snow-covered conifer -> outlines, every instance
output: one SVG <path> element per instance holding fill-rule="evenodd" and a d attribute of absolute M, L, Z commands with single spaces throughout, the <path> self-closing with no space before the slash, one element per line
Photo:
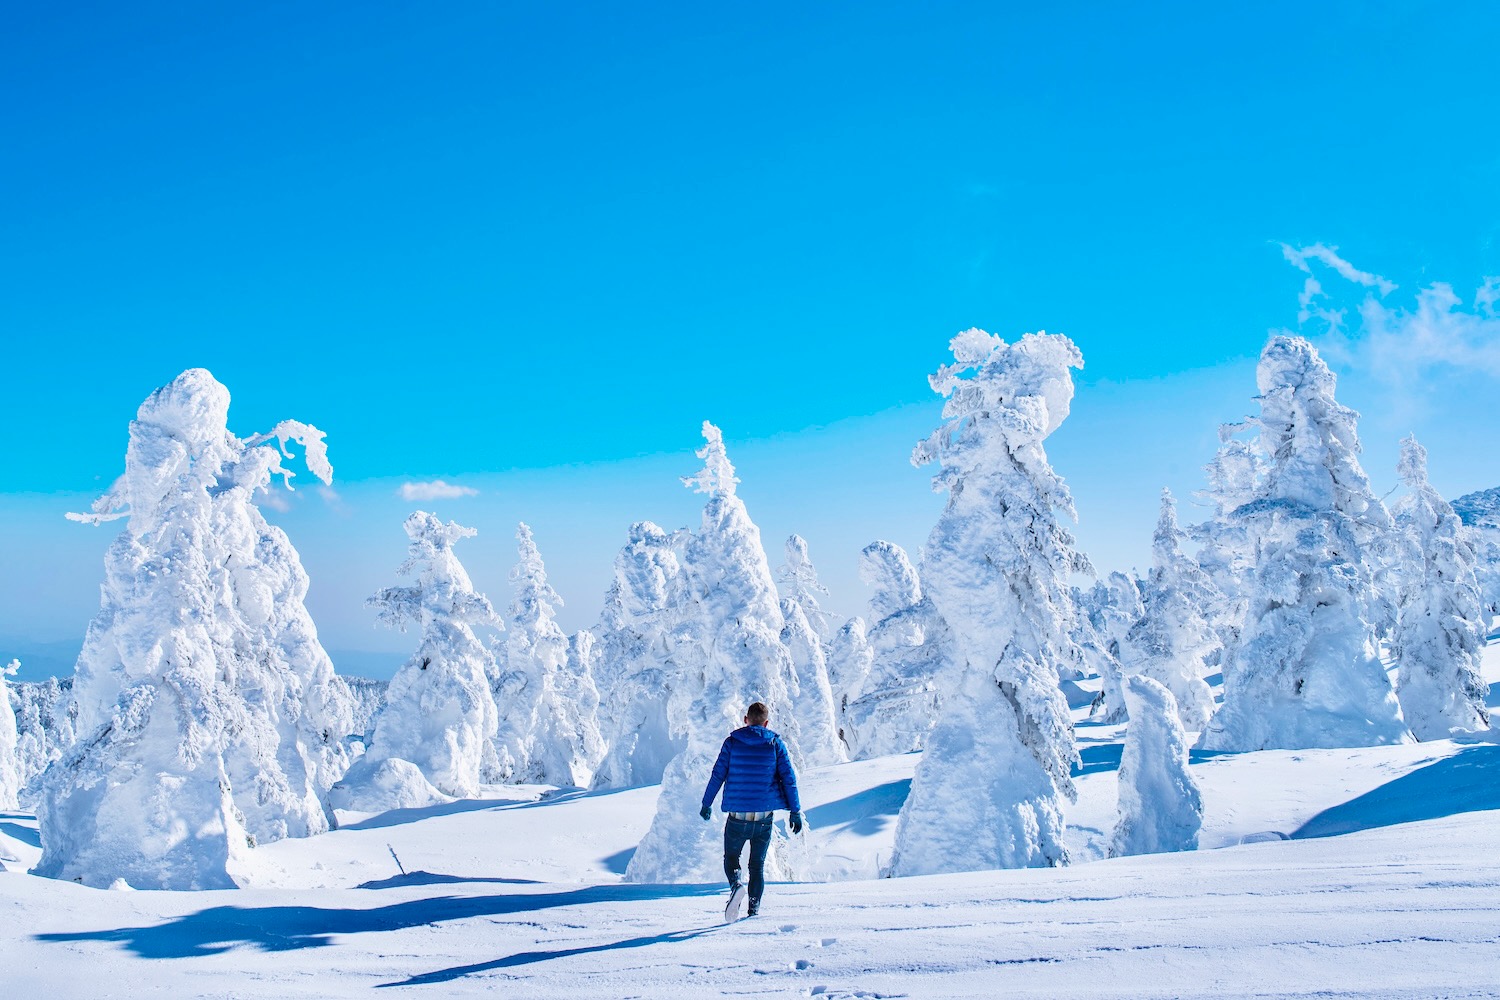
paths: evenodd
<path fill-rule="evenodd" d="M 892 542 L 877 540 L 862 550 L 860 565 L 861 580 L 873 588 L 869 603 L 873 623 L 865 637 L 871 662 L 862 686 L 843 703 L 842 726 L 852 759 L 863 759 L 920 750 L 940 713 L 942 702 L 939 679 L 949 668 L 954 652 L 950 630 L 922 589 L 917 571 L 904 550 Z M 851 649 L 851 656 L 863 657 L 861 649 Z"/>
<path fill-rule="evenodd" d="M 672 599 L 679 586 L 679 564 L 672 537 L 650 521 L 632 524 L 627 543 L 615 557 L 613 580 L 605 600 L 596 655 L 599 683 L 604 700 L 607 752 L 594 777 L 595 788 L 620 788 L 659 783 L 668 763 L 685 748 L 685 738 L 674 735 L 667 715 L 671 692 L 679 677 L 671 654 L 674 617 L 683 603 Z"/>
<path fill-rule="evenodd" d="M 831 640 L 828 664 L 829 681 L 835 697 L 834 707 L 838 736 L 847 759 L 859 759 L 857 738 L 849 722 L 849 707 L 862 695 L 874 662 L 874 652 L 868 640 L 865 620 L 857 615 L 847 620 Z"/>
<path fill-rule="evenodd" d="M 698 817 L 700 798 L 723 739 L 741 725 L 746 706 L 758 700 L 770 708 L 770 727 L 782 734 L 800 776 L 805 778 L 790 683 L 793 673 L 791 658 L 780 637 L 784 624 L 760 533 L 735 490 L 737 482 L 718 428 L 704 421 L 705 445 L 697 454 L 704 462 L 703 471 L 683 482 L 708 496 L 699 531 L 683 540 L 681 560 L 683 615 L 673 634 L 679 674 L 671 689 L 668 718 L 673 736 L 687 745 L 665 770 L 656 815 L 627 867 L 626 878 L 638 882 L 714 882 L 722 877 L 721 830 Z M 783 878 L 791 874 L 782 857 L 778 867 Z M 772 862 L 781 852 L 773 845 Z"/>
<path fill-rule="evenodd" d="M 11 686 L 18 732 L 16 758 L 22 802 L 29 803 L 36 798 L 38 780 L 49 765 L 74 744 L 74 724 L 77 708 L 71 696 L 72 679 L 51 677 L 38 682 L 17 682 Z"/>
<path fill-rule="evenodd" d="M 1390 651 L 1399 665 L 1397 688 L 1404 717 L 1418 740 L 1445 739 L 1453 728 L 1470 730 L 1487 727 L 1489 719 L 1485 703 L 1488 689 L 1482 673 L 1481 658 L 1486 636 L 1482 599 L 1474 571 L 1476 557 L 1470 534 L 1428 480 L 1426 450 L 1410 435 L 1402 441 L 1398 473 L 1408 492 L 1394 507 L 1401 555 L 1398 622 Z"/>
<path fill-rule="evenodd" d="M 330 817 L 323 796 L 346 764 L 343 742 L 350 724 L 347 690 L 337 678 L 302 602 L 308 580 L 285 533 L 267 524 L 252 500 L 276 475 L 291 476 L 281 465 L 288 439 L 302 443 L 309 470 L 326 482 L 332 478 L 319 430 L 290 420 L 244 441 L 227 432 L 228 391 L 206 371 L 193 368 L 150 396 L 132 425 L 124 475 L 82 520 L 95 523 L 128 516 L 128 525 L 108 550 L 100 611 L 89 627 L 73 684 L 79 741 L 48 771 L 37 807 L 44 849 L 37 873 L 104 886 L 121 877 L 137 887 L 180 888 L 233 885 L 230 868 L 250 844 L 285 837 L 326 831 Z"/>
<path fill-rule="evenodd" d="M 19 796 L 22 784 L 17 757 L 17 732 L 16 717 L 12 705 L 7 678 L 19 670 L 19 661 L 13 659 L 6 667 L 0 667 L 0 809 L 16 809 L 19 805 Z"/>
<path fill-rule="evenodd" d="M 1173 696 L 1165 686 L 1144 675 L 1127 676 L 1123 684 L 1130 716 L 1119 771 L 1119 802 L 1117 822 L 1108 852 L 1111 857 L 1196 850 L 1202 821 L 1202 804 L 1199 789 L 1189 770 L 1188 744 Z"/>
<path fill-rule="evenodd" d="M 784 595 L 796 601 L 801 608 L 819 642 L 824 646 L 825 654 L 839 626 L 838 617 L 822 609 L 820 596 L 828 596 L 828 590 L 821 583 L 808 551 L 807 542 L 800 535 L 794 534 L 785 541 L 786 563 L 780 568 L 779 577 Z"/>
<path fill-rule="evenodd" d="M 478 795 L 483 764 L 497 726 L 497 715 L 489 685 L 494 658 L 473 628 L 502 628 L 488 599 L 474 589 L 468 574 L 453 550 L 457 541 L 476 535 L 475 531 L 419 510 L 408 517 L 403 525 L 410 542 L 408 557 L 396 572 L 414 578 L 414 584 L 384 588 L 365 602 L 378 610 L 382 624 L 404 631 L 413 624 L 421 629 L 418 649 L 397 671 L 387 689 L 384 705 L 374 718 L 372 743 L 334 790 L 333 801 L 339 807 L 370 812 L 429 804 L 445 796 L 471 798 Z M 415 767 L 395 770 L 390 761 L 404 761 Z M 403 777 L 412 777 L 415 787 L 398 787 Z"/>
<path fill-rule="evenodd" d="M 1063 864 L 1065 860 L 1063 804 L 1077 798 L 1069 771 L 1078 758 L 1067 704 L 1060 689 L 1057 665 L 1077 659 L 1069 633 L 1075 611 L 1068 582 L 1071 573 L 1093 571 L 1057 515 L 1074 516 L 1071 495 L 1049 464 L 1042 443 L 1067 417 L 1074 389 L 1069 369 L 1082 366 L 1082 356 L 1070 340 L 1060 335 L 1028 334 L 1013 345 L 976 328 L 957 335 L 950 344 L 956 361 L 931 376 L 932 387 L 947 398 L 943 424 L 914 451 L 913 463 L 940 462 L 935 487 L 948 491 L 947 505 L 928 541 L 922 581 L 951 630 L 958 657 L 940 720 L 929 738 L 898 822 L 891 872 L 900 875 Z"/>
<path fill-rule="evenodd" d="M 1500 614 L 1500 486 L 1464 495 L 1452 501 L 1451 506 L 1466 528 L 1476 553 L 1475 573 L 1480 590 L 1487 627 L 1494 615 Z"/>
<path fill-rule="evenodd" d="M 1101 679 L 1101 688 L 1091 707 L 1090 717 L 1101 724 L 1119 724 L 1127 719 L 1128 711 L 1123 692 L 1121 659 L 1126 636 L 1145 613 L 1139 585 L 1131 575 L 1116 571 L 1094 585 L 1080 611 L 1080 617 L 1087 618 L 1085 658 L 1092 661 Z"/>
<path fill-rule="evenodd" d="M 556 621 L 555 610 L 563 601 L 548 582 L 544 564 L 529 527 L 523 523 L 517 528 L 518 560 L 510 575 L 515 597 L 508 611 L 503 660 L 492 685 L 500 720 L 495 742 L 499 780 L 588 787 L 604 751 L 597 718 L 598 694 L 591 676 L 575 674 L 568 658 L 569 640 Z"/>
<path fill-rule="evenodd" d="M 1374 495 L 1358 461 L 1357 414 L 1334 400 L 1335 378 L 1310 343 L 1301 337 L 1276 336 L 1265 346 L 1258 369 L 1260 446 L 1271 462 L 1254 498 L 1228 514 L 1230 521 L 1254 542 L 1256 556 L 1243 633 L 1224 671 L 1224 701 L 1199 740 L 1205 748 L 1225 750 L 1359 746 L 1412 740 L 1377 652 L 1373 609 L 1378 604 L 1371 567 L 1374 551 L 1385 545 L 1392 524 L 1386 509 Z"/>
<path fill-rule="evenodd" d="M 803 752 L 810 764 L 819 765 L 838 763 L 846 759 L 842 742 L 838 736 L 834 701 L 828 675 L 824 646 L 797 600 L 783 597 L 780 604 L 784 625 L 781 635 L 782 642 L 790 654 L 793 667 L 792 682 L 792 698 Z"/>
<path fill-rule="evenodd" d="M 1202 677 L 1206 657 L 1218 648 L 1219 638 L 1203 616 L 1203 609 L 1215 607 L 1221 599 L 1200 566 L 1181 551 L 1175 499 L 1163 489 L 1160 516 L 1153 543 L 1153 566 L 1148 580 L 1144 616 L 1129 630 L 1121 647 L 1121 665 L 1124 675 L 1142 675 L 1162 683 L 1173 694 L 1182 724 L 1190 730 L 1201 731 L 1214 711 L 1213 693 Z"/>

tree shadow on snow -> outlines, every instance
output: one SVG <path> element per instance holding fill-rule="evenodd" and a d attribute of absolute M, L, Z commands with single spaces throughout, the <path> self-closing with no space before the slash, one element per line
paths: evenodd
<path fill-rule="evenodd" d="M 24 825 L 16 820 L 33 820 L 29 814 L 9 813 L 0 813 L 0 834 L 4 834 L 20 842 L 35 848 L 41 848 L 40 836 L 36 827 Z"/>
<path fill-rule="evenodd" d="M 414 871 L 385 879 L 369 881 L 356 886 L 360 889 L 382 889 L 414 886 L 467 883 L 485 883 L 523 885 L 541 884 L 536 880 L 496 877 L 469 877 L 432 873 L 424 871 Z"/>
<path fill-rule="evenodd" d="M 615 874 L 623 875 L 637 848 L 630 847 L 601 859 L 601 863 L 611 872 Z"/>
<path fill-rule="evenodd" d="M 816 829 L 827 829 L 838 826 L 845 826 L 853 833 L 867 836 L 880 832 L 900 811 L 910 791 L 911 779 L 903 778 L 886 783 L 807 810 L 808 825 Z"/>
<path fill-rule="evenodd" d="M 549 951 L 522 952 L 491 961 L 441 970 L 415 976 L 403 981 L 379 984 L 379 988 L 426 985 L 449 982 L 469 975 L 586 954 L 619 950 L 690 940 L 718 929 L 724 925 L 714 925 L 695 929 L 639 937 L 610 943 Z"/>
<path fill-rule="evenodd" d="M 1466 812 L 1500 809 L 1500 746 L 1480 745 L 1467 748 L 1389 782 L 1353 799 L 1320 812 L 1292 834 L 1293 840 L 1325 837 L 1410 822 L 1440 818 Z"/>
<path fill-rule="evenodd" d="M 460 897 L 448 896 L 417 899 L 369 908 L 334 908 L 288 905 L 259 907 L 219 906 L 178 917 L 154 926 L 33 935 L 36 941 L 55 943 L 82 941 L 116 942 L 141 957 L 151 959 L 206 957 L 244 946 L 272 952 L 331 946 L 339 935 L 398 931 L 441 922 L 535 912 L 559 907 L 716 895 L 721 891 L 718 885 L 620 885 L 589 887 L 565 891 Z"/>

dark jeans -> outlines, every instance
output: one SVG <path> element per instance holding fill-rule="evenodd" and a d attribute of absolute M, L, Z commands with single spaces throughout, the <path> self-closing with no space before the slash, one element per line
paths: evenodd
<path fill-rule="evenodd" d="M 748 888 L 751 907 L 758 907 L 764 889 L 764 865 L 771 839 L 773 819 L 769 818 L 757 821 L 747 821 L 730 818 L 726 820 L 724 839 L 725 848 L 724 867 L 726 877 L 732 886 L 740 882 L 740 856 L 746 842 L 750 843 L 749 876 Z"/>

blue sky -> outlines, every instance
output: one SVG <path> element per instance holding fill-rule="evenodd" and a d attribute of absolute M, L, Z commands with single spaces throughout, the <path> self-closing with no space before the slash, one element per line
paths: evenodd
<path fill-rule="evenodd" d="M 1366 3 L 1221 5 L 997 4 L 698 5 L 143 4 L 16 7 L 0 33 L 0 326 L 11 433 L 0 477 L 0 635 L 62 640 L 79 633 L 95 605 L 105 534 L 60 519 L 120 472 L 127 422 L 144 395 L 188 366 L 208 366 L 233 392 L 232 429 L 245 434 L 292 416 L 327 430 L 341 501 L 332 506 L 304 491 L 282 515 L 313 576 L 312 606 L 331 648 L 401 648 L 406 639 L 372 633 L 358 598 L 388 581 L 402 551 L 400 483 L 444 478 L 480 491 L 432 506 L 480 529 L 470 569 L 502 599 L 513 521 L 531 520 L 578 628 L 596 614 L 611 559 L 631 519 L 689 524 L 696 503 L 673 477 L 693 471 L 701 419 L 721 424 L 775 561 L 785 531 L 804 533 L 846 612 L 864 600 L 851 568 L 862 538 L 921 544 L 939 504 L 905 454 L 937 417 L 926 379 L 955 331 L 975 324 L 1009 337 L 1040 328 L 1070 334 L 1086 356 L 1075 413 L 1050 450 L 1079 497 L 1079 537 L 1103 568 L 1143 561 L 1159 488 L 1196 489 L 1219 422 L 1252 410 L 1253 360 L 1270 328 L 1296 327 L 1304 278 L 1279 247 L 1321 244 L 1399 287 L 1384 295 L 1311 265 L 1346 325 L 1335 352 L 1345 400 L 1363 411 L 1371 477 L 1389 487 L 1397 437 L 1413 429 L 1428 443 L 1435 482 L 1451 494 L 1500 483 L 1488 405 L 1500 373 L 1486 349 L 1494 332 L 1473 292 L 1500 269 L 1500 153 L 1492 62 L 1500 15 L 1491 4 Z M 1418 290 L 1448 281 L 1472 321 L 1412 334 Z M 1368 295 L 1388 322 L 1368 329 L 1358 311 Z"/>

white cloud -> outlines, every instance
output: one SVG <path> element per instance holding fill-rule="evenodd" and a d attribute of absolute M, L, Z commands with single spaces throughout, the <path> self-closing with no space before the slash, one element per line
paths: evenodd
<path fill-rule="evenodd" d="M 440 499 L 452 499 L 478 495 L 479 491 L 472 488 L 449 483 L 440 479 L 427 482 L 406 482 L 401 487 L 398 494 L 406 501 L 426 501 Z"/>
<path fill-rule="evenodd" d="M 1494 307 L 1500 299 L 1500 280 L 1488 277 L 1475 294 L 1471 311 L 1448 283 L 1436 282 L 1417 291 L 1413 305 L 1402 307 L 1382 299 L 1398 287 L 1384 278 L 1359 270 L 1322 244 L 1298 250 L 1283 244 L 1284 257 L 1308 276 L 1299 297 L 1299 324 L 1316 317 L 1327 327 L 1317 339 L 1320 349 L 1335 363 L 1364 372 L 1387 386 L 1399 406 L 1410 406 L 1442 382 L 1439 373 L 1468 373 L 1500 378 L 1500 318 Z M 1368 291 L 1357 307 L 1358 322 L 1353 328 L 1345 329 L 1346 309 L 1331 306 L 1339 288 L 1325 289 L 1314 275 L 1311 260 L 1323 264 L 1354 285 L 1378 291 L 1380 296 Z"/>

